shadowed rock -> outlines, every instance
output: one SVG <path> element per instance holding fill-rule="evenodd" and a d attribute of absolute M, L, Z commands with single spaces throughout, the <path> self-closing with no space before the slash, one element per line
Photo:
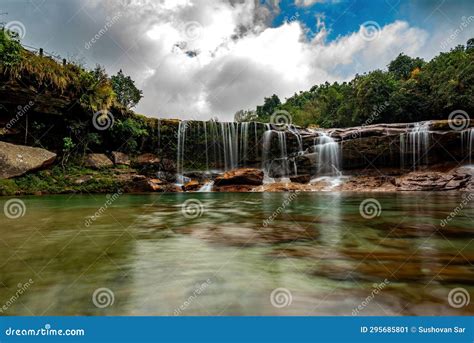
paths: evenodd
<path fill-rule="evenodd" d="M 52 164 L 56 158 L 56 154 L 44 149 L 26 146 L 16 145 L 4 142 L 0 142 L 0 179 L 10 178 L 22 175 L 28 172 L 44 168 Z"/>

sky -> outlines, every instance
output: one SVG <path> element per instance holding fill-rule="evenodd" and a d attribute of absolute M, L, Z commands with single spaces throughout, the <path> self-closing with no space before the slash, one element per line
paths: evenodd
<path fill-rule="evenodd" d="M 143 90 L 144 97 L 135 109 L 139 113 L 154 117 L 196 120 L 218 117 L 222 121 L 231 121 L 235 112 L 242 109 L 252 109 L 263 102 L 263 98 L 277 93 L 281 100 L 319 83 L 350 80 L 354 75 L 383 68 L 400 53 L 429 59 L 474 37 L 474 1 L 468 0 L 237 0 L 0 0 L 0 19 L 8 27 L 20 33 L 23 43 L 80 63 L 91 68 L 98 64 L 103 65 L 111 76 L 121 70 L 135 80 L 138 87 Z"/>

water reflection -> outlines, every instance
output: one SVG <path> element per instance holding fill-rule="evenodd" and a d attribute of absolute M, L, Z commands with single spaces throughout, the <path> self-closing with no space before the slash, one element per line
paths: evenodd
<path fill-rule="evenodd" d="M 452 288 L 462 287 L 472 294 L 474 281 L 474 247 L 470 243 L 474 235 L 472 227 L 473 205 L 469 205 L 443 229 L 438 225 L 462 199 L 457 193 L 381 194 L 376 196 L 382 207 L 381 215 L 370 220 L 361 216 L 358 205 L 364 200 L 375 195 L 333 193 L 313 194 L 256 193 L 234 194 L 199 193 L 189 194 L 123 195 L 88 227 L 83 223 L 104 204 L 105 196 L 60 196 L 23 198 L 28 209 L 26 215 L 17 221 L 0 216 L 0 305 L 8 304 L 2 315 L 311 315 L 347 315 L 369 295 L 375 285 L 388 278 L 389 283 L 377 297 L 361 311 L 360 315 L 437 314 L 453 315 L 474 314 L 472 303 L 458 309 L 448 306 L 447 295 Z M 102 287 L 110 289 L 114 295 L 113 305 L 103 308 L 96 307 L 92 301 L 93 291 Z M 284 288 L 291 293 L 291 305 L 281 308 L 273 307 L 269 296 L 276 288 Z M 182 205 L 192 197 L 203 206 L 201 213 L 191 218 L 183 215 Z M 31 278 L 34 282 L 31 287 L 12 302 L 19 285 Z"/>

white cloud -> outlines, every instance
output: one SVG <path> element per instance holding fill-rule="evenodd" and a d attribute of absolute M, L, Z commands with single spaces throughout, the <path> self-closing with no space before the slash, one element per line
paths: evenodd
<path fill-rule="evenodd" d="M 150 116 L 206 119 L 217 115 L 223 120 L 232 120 L 233 113 L 240 109 L 250 109 L 263 102 L 263 97 L 276 93 L 283 99 L 300 90 L 305 90 L 318 83 L 349 79 L 355 74 L 383 67 L 401 51 L 413 55 L 419 54 L 427 39 L 427 32 L 411 27 L 405 22 L 397 21 L 382 28 L 378 39 L 365 41 L 363 29 L 328 43 L 324 40 L 327 32 L 323 29 L 310 41 L 306 38 L 304 28 L 300 22 L 294 21 L 275 28 L 269 27 L 274 7 L 261 7 L 258 1 L 248 1 L 194 2 L 190 0 L 156 2 L 141 0 L 130 0 L 122 23 L 112 28 L 111 36 L 119 45 L 127 47 L 127 51 L 115 64 L 120 66 L 135 79 L 144 92 L 144 98 L 136 110 Z M 121 10 L 113 1 L 108 8 L 109 12 Z M 193 26 L 188 30 L 190 22 Z"/>

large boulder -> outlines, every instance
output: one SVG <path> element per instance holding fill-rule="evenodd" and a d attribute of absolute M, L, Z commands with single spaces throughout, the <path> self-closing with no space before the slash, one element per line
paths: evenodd
<path fill-rule="evenodd" d="M 94 153 L 86 155 L 84 162 L 84 165 L 89 168 L 96 169 L 108 168 L 113 166 L 113 162 L 105 155 L 103 154 L 99 154 Z"/>
<path fill-rule="evenodd" d="M 215 178 L 215 185 L 219 187 L 222 186 L 245 185 L 256 185 L 254 186 L 262 185 L 263 183 L 264 174 L 262 170 L 258 169 L 250 168 L 243 168 L 239 169 L 235 169 L 224 173 L 225 174 L 220 175 Z"/>
<path fill-rule="evenodd" d="M 44 168 L 52 164 L 56 158 L 56 154 L 44 149 L 40 148 L 17 145 L 4 142 L 0 142 L 0 179 L 4 179 L 19 176 L 31 171 Z"/>
<path fill-rule="evenodd" d="M 471 174 L 455 171 L 446 173 L 430 171 L 424 172 L 413 172 L 398 178 L 397 177 L 395 182 L 398 190 L 405 191 L 443 191 L 460 189 L 467 185 L 471 178 Z"/>
<path fill-rule="evenodd" d="M 129 166 L 131 163 L 129 156 L 126 154 L 121 152 L 113 151 L 112 154 L 112 159 L 114 164 L 117 165 L 124 165 Z"/>
<path fill-rule="evenodd" d="M 159 157 L 154 154 L 150 153 L 145 153 L 136 157 L 134 161 L 134 163 L 140 166 L 159 166 L 161 161 Z"/>

